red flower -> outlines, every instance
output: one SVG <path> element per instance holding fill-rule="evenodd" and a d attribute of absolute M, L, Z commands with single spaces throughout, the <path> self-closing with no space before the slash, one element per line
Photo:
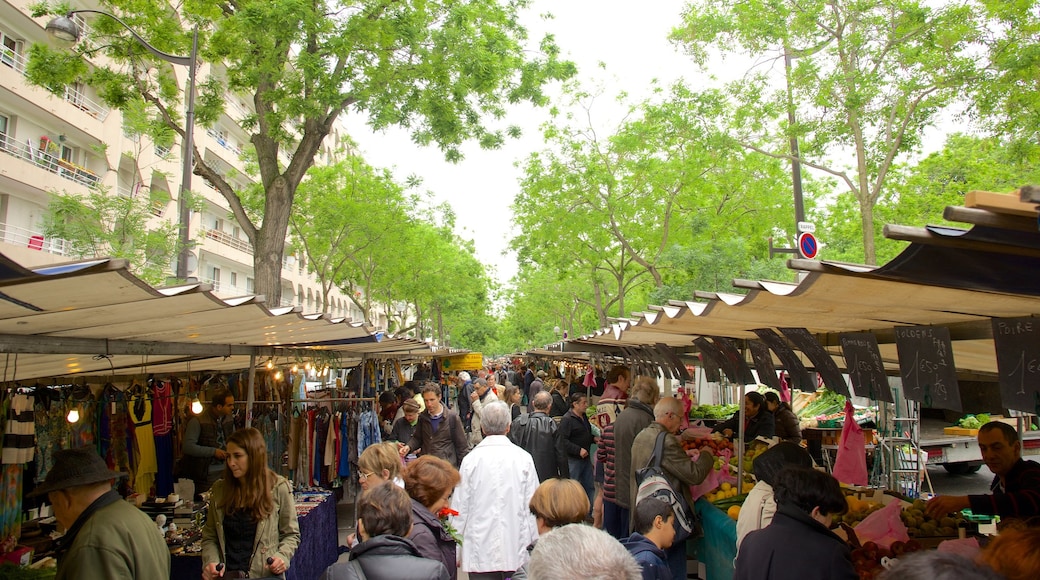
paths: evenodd
<path fill-rule="evenodd" d="M 443 507 L 437 514 L 438 518 L 445 518 L 449 516 L 457 516 L 460 514 L 455 510 L 451 509 L 447 507 Z"/>

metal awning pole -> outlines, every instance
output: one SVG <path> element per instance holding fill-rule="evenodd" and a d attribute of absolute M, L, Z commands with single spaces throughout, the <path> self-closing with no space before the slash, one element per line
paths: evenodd
<path fill-rule="evenodd" d="M 253 409 L 255 401 L 255 375 L 256 355 L 251 353 L 250 357 L 249 372 L 247 392 L 246 411 L 245 426 L 250 428 L 253 415 Z"/>

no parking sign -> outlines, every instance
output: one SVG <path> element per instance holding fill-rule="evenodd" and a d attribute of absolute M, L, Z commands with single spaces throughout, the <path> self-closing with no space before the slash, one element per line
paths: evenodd
<path fill-rule="evenodd" d="M 806 259 L 813 259 L 818 255 L 819 247 L 817 240 L 812 232 L 805 231 L 799 234 L 797 240 L 797 244 L 798 250 L 802 257 Z"/>

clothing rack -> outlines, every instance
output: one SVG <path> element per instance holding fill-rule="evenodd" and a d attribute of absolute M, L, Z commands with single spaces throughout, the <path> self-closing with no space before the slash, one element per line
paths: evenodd
<path fill-rule="evenodd" d="M 261 400 L 257 401 L 252 401 L 253 404 L 281 404 L 285 402 L 281 400 Z M 232 404 L 237 405 L 248 405 L 250 401 L 239 401 L 237 400 Z"/>
<path fill-rule="evenodd" d="M 338 402 L 374 402 L 377 400 L 372 397 L 365 398 L 353 397 L 332 397 L 328 398 L 318 398 L 296 399 L 289 400 L 294 403 L 302 403 L 306 404 L 311 403 Z"/>

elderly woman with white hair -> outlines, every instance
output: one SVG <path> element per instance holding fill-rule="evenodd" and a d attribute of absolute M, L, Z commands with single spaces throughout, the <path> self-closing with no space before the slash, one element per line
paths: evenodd
<path fill-rule="evenodd" d="M 639 580 L 643 577 L 641 568 L 634 558 L 621 543 L 604 531 L 582 524 L 569 524 L 555 529 L 541 537 L 532 552 L 528 568 L 529 578 L 536 580 L 571 580 L 577 578 L 584 580 Z"/>
<path fill-rule="evenodd" d="M 511 442 L 506 436 L 511 424 L 511 415 L 508 405 L 501 401 L 494 401 L 484 406 L 481 425 L 484 439 L 467 454 L 460 467 L 461 481 L 453 496 L 452 507 L 459 514 L 453 518 L 455 525 L 463 540 L 461 567 L 472 580 L 501 580 L 512 576 L 527 560 L 526 547 L 536 539 L 538 534 L 535 518 L 530 512 L 529 503 L 539 484 L 537 472 L 531 455 Z"/>

